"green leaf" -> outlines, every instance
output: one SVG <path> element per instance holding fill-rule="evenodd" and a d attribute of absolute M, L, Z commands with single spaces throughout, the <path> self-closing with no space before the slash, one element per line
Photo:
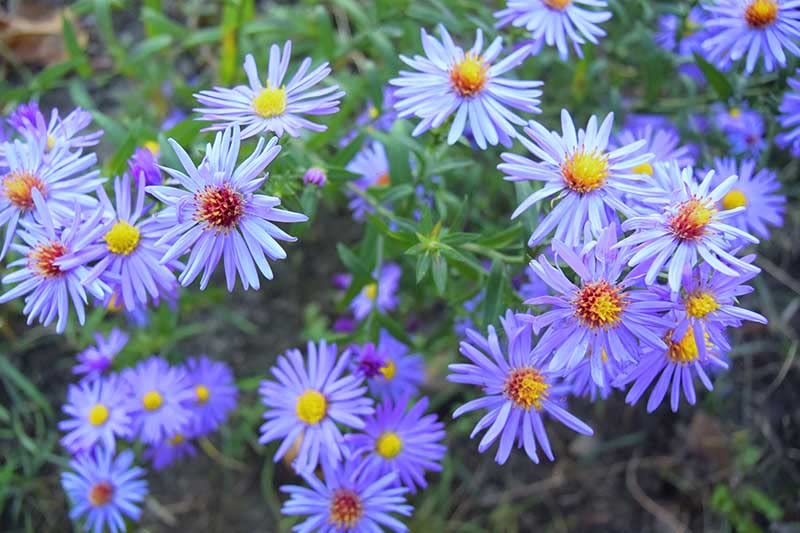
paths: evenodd
<path fill-rule="evenodd" d="M 342 243 L 337 243 L 337 251 L 342 262 L 348 270 L 350 272 L 356 276 L 367 277 L 371 277 L 371 272 L 367 264 L 360 258 L 353 253 L 347 246 Z"/>
<path fill-rule="evenodd" d="M 752 506 L 765 516 L 771 522 L 780 521 L 783 517 L 783 509 L 767 495 L 756 487 L 749 487 L 745 492 L 745 494 Z"/>
<path fill-rule="evenodd" d="M 50 405 L 46 399 L 31 381 L 30 381 L 12 365 L 5 355 L 0 354 L 0 377 L 7 379 L 11 383 L 15 386 L 43 409 L 48 415 L 52 413 Z"/>
<path fill-rule="evenodd" d="M 419 284 L 425 277 L 431 265 L 432 260 L 430 254 L 426 253 L 418 256 L 416 267 L 416 283 Z"/>
<path fill-rule="evenodd" d="M 440 296 L 444 294 L 446 287 L 448 272 L 448 266 L 447 262 L 442 255 L 437 254 L 433 256 L 432 263 L 432 273 L 435 285 Z"/>
<path fill-rule="evenodd" d="M 500 315 L 503 301 L 503 282 L 505 275 L 505 269 L 500 261 L 493 262 L 486 288 L 486 294 L 484 302 L 483 324 L 484 328 L 488 325 L 494 323 Z"/>
<path fill-rule="evenodd" d="M 88 78 L 92 72 L 90 64 L 83 48 L 79 43 L 76 34 L 74 26 L 68 17 L 62 17 L 62 31 L 64 38 L 66 49 L 70 58 L 76 62 L 76 68 L 80 76 L 84 78 Z"/>
<path fill-rule="evenodd" d="M 718 70 L 701 56 L 699 53 L 695 52 L 694 55 L 695 60 L 708 82 L 718 95 L 720 100 L 727 100 L 732 96 L 734 91 L 733 87 L 726 77 Z"/>
<path fill-rule="evenodd" d="M 169 35 L 159 35 L 147 39 L 141 42 L 133 48 L 128 59 L 130 63 L 138 63 L 147 59 L 151 56 L 171 46 L 173 42 L 173 37 Z"/>

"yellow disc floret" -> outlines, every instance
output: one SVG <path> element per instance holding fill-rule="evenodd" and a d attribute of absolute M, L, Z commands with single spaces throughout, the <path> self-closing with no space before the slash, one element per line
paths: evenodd
<path fill-rule="evenodd" d="M 118 221 L 113 226 L 106 234 L 104 239 L 110 252 L 121 255 L 129 255 L 135 250 L 139 243 L 140 239 L 140 233 L 139 229 L 125 221 Z"/>
<path fill-rule="evenodd" d="M 314 425 L 320 422 L 325 416 L 327 412 L 327 401 L 323 394 L 313 389 L 309 389 L 299 396 L 296 405 L 296 413 L 299 419 L 309 425 Z"/>
<path fill-rule="evenodd" d="M 100 403 L 96 403 L 89 411 L 88 416 L 89 423 L 94 426 L 99 426 L 104 424 L 108 420 L 110 413 L 108 407 Z"/>
<path fill-rule="evenodd" d="M 385 459 L 391 459 L 397 456 L 402 450 L 402 441 L 396 432 L 386 431 L 380 435 L 376 442 L 376 452 Z"/>
<path fill-rule="evenodd" d="M 710 313 L 715 311 L 720 308 L 720 305 L 711 294 L 701 291 L 696 291 L 689 295 L 685 301 L 686 313 L 695 318 L 704 318 Z"/>
<path fill-rule="evenodd" d="M 391 359 L 387 359 L 385 364 L 378 370 L 388 382 L 393 379 L 396 373 L 396 363 Z"/>
<path fill-rule="evenodd" d="M 550 8 L 555 10 L 562 11 L 566 9 L 571 4 L 572 0 L 543 0 L 544 4 Z"/>
<path fill-rule="evenodd" d="M 653 166 L 649 163 L 644 163 L 632 168 L 632 172 L 636 174 L 644 174 L 650 176 L 654 174 Z"/>
<path fill-rule="evenodd" d="M 159 392 L 155 390 L 151 390 L 144 395 L 142 401 L 145 410 L 149 411 L 153 411 L 158 410 L 162 406 L 163 402 L 163 397 Z"/>
<path fill-rule="evenodd" d="M 776 0 L 754 0 L 749 3 L 745 10 L 744 18 L 749 26 L 756 29 L 762 29 L 775 23 L 778 17 L 779 7 Z"/>
<path fill-rule="evenodd" d="M 541 373 L 530 367 L 523 367 L 511 371 L 504 385 L 503 391 L 506 397 L 510 399 L 516 406 L 528 411 L 532 406 L 537 410 L 542 409 L 542 401 L 547 398 L 550 385 L 546 383 Z"/>
<path fill-rule="evenodd" d="M 604 185 L 609 175 L 608 157 L 605 153 L 595 150 L 587 152 L 584 147 L 580 147 L 561 164 L 561 171 L 567 187 L 576 192 L 582 194 L 590 192 L 599 188 Z"/>
<path fill-rule="evenodd" d="M 483 88 L 488 80 L 487 71 L 489 66 L 484 61 L 482 57 L 467 53 L 464 59 L 452 67 L 450 71 L 450 77 L 451 85 L 458 94 L 464 97 L 472 96 L 480 92 Z"/>
<path fill-rule="evenodd" d="M 253 108 L 258 115 L 264 118 L 270 118 L 278 116 L 284 113 L 287 105 L 287 97 L 285 87 L 277 88 L 266 87 L 253 100 Z"/>
<path fill-rule="evenodd" d="M 734 209 L 740 207 L 747 207 L 747 198 L 743 191 L 736 189 L 730 191 L 722 198 L 721 203 L 724 210 Z"/>
<path fill-rule="evenodd" d="M 205 404 L 209 400 L 210 396 L 210 392 L 207 386 L 201 384 L 196 386 L 195 387 L 195 391 L 196 399 L 199 404 Z"/>
<path fill-rule="evenodd" d="M 685 364 L 693 362 L 697 360 L 699 356 L 699 352 L 692 326 L 689 327 L 681 340 L 676 343 L 672 338 L 673 331 L 670 331 L 665 340 L 668 346 L 667 356 L 671 362 L 678 364 Z M 707 349 L 711 347 L 708 334 L 705 332 L 704 336 Z"/>
<path fill-rule="evenodd" d="M 373 282 L 364 286 L 362 290 L 362 294 L 370 300 L 374 300 L 377 296 L 377 284 Z"/>

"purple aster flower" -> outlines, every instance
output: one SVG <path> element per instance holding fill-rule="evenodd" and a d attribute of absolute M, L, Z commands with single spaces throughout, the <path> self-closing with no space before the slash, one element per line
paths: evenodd
<path fill-rule="evenodd" d="M 383 87 L 382 96 L 382 102 L 380 108 L 371 100 L 368 99 L 365 109 L 358 115 L 355 121 L 355 127 L 346 134 L 338 143 L 340 147 L 346 146 L 357 137 L 361 129 L 365 129 L 369 132 L 376 130 L 383 131 L 389 131 L 397 118 L 399 114 L 394 109 L 394 105 L 397 100 L 394 88 L 388 85 Z"/>
<path fill-rule="evenodd" d="M 714 390 L 706 371 L 710 370 L 727 369 L 728 365 L 720 356 L 717 348 L 706 338 L 702 341 L 705 346 L 705 355 L 701 356 L 694 331 L 690 327 L 678 341 L 673 340 L 674 332 L 670 330 L 664 338 L 667 345 L 667 349 L 646 349 L 638 362 L 629 369 L 619 380 L 620 384 L 634 383 L 626 397 L 626 403 L 635 405 L 654 381 L 656 382 L 647 402 L 647 411 L 652 413 L 661 403 L 669 390 L 670 396 L 671 411 L 677 412 L 682 392 L 690 406 L 696 403 L 696 393 L 694 385 L 694 377 L 698 376 L 707 390 Z"/>
<path fill-rule="evenodd" d="M 126 530 L 125 517 L 134 521 L 138 520 L 141 512 L 140 506 L 148 492 L 147 482 L 143 478 L 146 472 L 141 468 L 134 465 L 134 453 L 130 450 L 125 450 L 115 457 L 112 449 L 100 449 L 94 454 L 83 454 L 70 461 L 69 466 L 72 471 L 61 473 L 61 484 L 71 503 L 70 519 L 83 521 L 86 531 L 97 533 L 108 531 L 112 533 L 121 533 Z"/>
<path fill-rule="evenodd" d="M 276 462 L 300 439 L 299 451 L 293 465 L 298 473 L 312 473 L 318 464 L 336 463 L 343 457 L 340 445 L 343 438 L 337 424 L 361 430 L 364 426 L 362 417 L 373 413 L 372 400 L 364 396 L 366 389 L 361 378 L 343 374 L 349 365 L 350 357 L 347 351 L 338 358 L 336 344 L 330 345 L 323 340 L 318 345 L 308 342 L 306 361 L 299 350 L 293 349 L 278 357 L 276 365 L 270 369 L 277 381 L 263 381 L 260 388 L 263 403 L 267 408 L 264 414 L 266 421 L 260 428 L 261 436 L 258 442 L 265 444 L 278 439 L 284 439 L 273 457 Z"/>
<path fill-rule="evenodd" d="M 579 278 L 579 283 L 574 283 L 567 278 L 561 268 L 552 264 L 543 256 L 531 262 L 530 267 L 557 295 L 536 297 L 524 302 L 530 305 L 547 305 L 551 309 L 538 315 L 519 315 L 518 321 L 531 323 L 535 333 L 547 327 L 533 352 L 538 361 L 550 363 L 547 370 L 569 372 L 586 359 L 590 360 L 592 378 L 598 386 L 605 387 L 617 373 L 618 368 L 634 361 L 638 358 L 640 344 L 647 344 L 657 348 L 665 348 L 659 333 L 669 325 L 660 317 L 673 306 L 651 292 L 637 288 L 637 273 L 623 274 L 628 256 L 614 247 L 617 241 L 616 226 L 610 226 L 601 236 L 599 240 L 583 254 L 564 245 L 559 241 L 553 241 L 553 248 L 557 256 L 569 266 Z"/>
<path fill-rule="evenodd" d="M 303 183 L 307 185 L 314 185 L 320 188 L 326 184 L 327 180 L 327 176 L 323 168 L 316 167 L 312 167 L 307 170 L 303 176 Z"/>
<path fill-rule="evenodd" d="M 342 316 L 337 318 L 332 326 L 332 331 L 336 333 L 343 333 L 347 334 L 351 333 L 356 330 L 357 323 L 353 317 L 349 316 Z"/>
<path fill-rule="evenodd" d="M 417 354 L 409 354 L 408 346 L 394 338 L 383 328 L 380 332 L 377 347 L 371 342 L 356 350 L 356 357 L 353 361 L 353 374 L 366 377 L 371 393 L 377 397 L 392 399 L 396 401 L 416 394 L 420 385 L 424 380 L 425 369 L 424 362 L 421 356 Z"/>
<path fill-rule="evenodd" d="M 87 171 L 98 161 L 93 153 L 82 156 L 79 151 L 73 153 L 60 149 L 54 151 L 46 161 L 44 157 L 44 146 L 33 141 L 26 143 L 15 141 L 2 145 L 6 160 L 7 171 L 0 181 L 0 227 L 5 226 L 5 238 L 0 258 L 4 257 L 16 232 L 18 221 L 30 213 L 34 206 L 32 191 L 36 189 L 47 202 L 49 210 L 57 223 L 66 223 L 73 219 L 76 205 L 83 207 L 94 207 L 97 201 L 89 194 L 105 181 L 97 170 Z"/>
<path fill-rule="evenodd" d="M 407 532 L 408 528 L 393 515 L 411 516 L 413 508 L 405 502 L 408 489 L 396 485 L 396 474 L 392 473 L 379 477 L 370 470 L 359 471 L 359 461 L 351 460 L 341 465 L 323 467 L 323 481 L 310 472 L 301 475 L 309 487 L 290 485 L 281 487 L 281 491 L 291 495 L 280 511 L 286 516 L 309 516 L 306 520 L 293 527 L 293 531 L 300 533 L 312 532 L 323 533 L 376 533 L 388 529 L 397 533 Z"/>
<path fill-rule="evenodd" d="M 156 444 L 177 434 L 190 422 L 192 412 L 188 406 L 195 394 L 187 375 L 182 368 L 172 367 L 161 357 L 153 356 L 137 364 L 134 368 L 126 369 L 122 375 L 129 385 L 133 399 L 131 409 L 134 433 L 145 444 Z"/>
<path fill-rule="evenodd" d="M 737 258 L 730 252 L 731 242 L 737 239 L 754 243 L 759 242 L 755 237 L 727 223 L 729 219 L 741 212 L 744 208 L 717 210 L 723 197 L 735 187 L 737 180 L 735 175 L 727 177 L 716 188 L 710 189 L 715 172 L 709 171 L 699 185 L 693 178 L 691 166 L 681 170 L 675 163 L 664 166 L 664 171 L 669 179 L 669 187 L 664 192 L 662 200 L 665 205 L 654 213 L 629 218 L 622 225 L 623 231 L 634 230 L 633 234 L 619 242 L 616 247 L 634 246 L 633 255 L 629 262 L 630 266 L 642 265 L 646 269 L 645 284 L 652 285 L 661 271 L 667 269 L 669 286 L 674 294 L 680 289 L 681 276 L 685 268 L 693 268 L 701 258 L 713 268 L 724 274 L 735 276 L 745 272 L 759 272 L 758 268 Z"/>
<path fill-rule="evenodd" d="M 282 54 L 278 44 L 273 44 L 270 49 L 266 87 L 262 85 L 253 55 L 249 54 L 245 57 L 244 67 L 248 80 L 248 85 L 240 85 L 232 89 L 217 87 L 212 90 L 205 90 L 193 95 L 203 107 L 193 109 L 201 114 L 200 119 L 212 122 L 211 130 L 222 130 L 232 126 L 242 128 L 242 139 L 272 131 L 279 137 L 286 133 L 293 137 L 298 137 L 303 129 L 319 132 L 328 129 L 325 125 L 316 123 L 304 117 L 335 114 L 339 109 L 339 103 L 345 93 L 336 85 L 310 90 L 324 80 L 331 72 L 327 62 L 308 73 L 312 60 L 306 57 L 288 84 L 284 82 L 291 57 L 292 41 L 286 41 Z"/>
<path fill-rule="evenodd" d="M 519 295 L 523 300 L 527 300 L 536 297 L 548 295 L 548 286 L 540 276 L 528 265 L 525 269 L 524 278 L 517 291 Z"/>
<path fill-rule="evenodd" d="M 187 190 L 165 186 L 149 186 L 145 189 L 168 207 L 157 215 L 165 223 L 172 221 L 175 227 L 168 231 L 156 242 L 157 246 L 167 243 L 171 245 L 162 258 L 161 263 L 166 264 L 189 252 L 189 258 L 179 277 L 181 285 L 188 286 L 203 272 L 199 287 L 204 290 L 222 257 L 228 290 L 233 291 L 238 273 L 244 289 L 261 287 L 257 270 L 268 279 L 272 279 L 273 273 L 266 259 L 277 260 L 285 258 L 286 253 L 276 240 L 291 241 L 297 240 L 275 225 L 274 222 L 302 222 L 308 220 L 305 215 L 279 209 L 280 198 L 255 193 L 268 177 L 268 173 L 261 174 L 280 152 L 276 136 L 267 143 L 262 137 L 252 154 L 237 167 L 236 162 L 240 147 L 240 130 L 235 127 L 218 133 L 200 165 L 196 167 L 184 149 L 173 139 L 168 139 L 186 172 L 163 168 Z"/>
<path fill-rule="evenodd" d="M 745 154 L 756 157 L 766 148 L 765 129 L 765 122 L 763 117 L 758 113 L 749 109 L 745 102 L 741 107 L 735 107 L 727 108 L 721 104 L 713 106 L 714 117 L 719 128 L 726 136 L 734 153 Z"/>
<path fill-rule="evenodd" d="M 721 176 L 738 175 L 738 180 L 735 185 L 720 201 L 720 208 L 725 209 L 733 209 L 739 207 L 744 207 L 743 211 L 731 218 L 730 224 L 742 230 L 756 235 L 764 239 L 769 239 L 770 232 L 767 226 L 782 227 L 786 201 L 786 197 L 777 193 L 780 189 L 780 183 L 775 172 L 769 169 L 762 169 L 756 172 L 756 162 L 752 160 L 744 160 L 739 163 L 731 158 L 718 159 L 714 160 L 715 176 Z M 712 184 L 716 184 L 721 181 L 718 177 Z"/>
<path fill-rule="evenodd" d="M 704 41 L 702 45 L 710 60 L 721 68 L 726 68 L 731 63 L 746 57 L 745 71 L 747 75 L 752 74 L 760 55 L 766 72 L 772 72 L 776 66 L 785 67 L 787 62 L 786 51 L 795 56 L 800 55 L 797 42 L 800 37 L 800 3 L 796 0 L 719 0 L 715 3 L 705 3 L 701 5 L 710 13 L 705 23 L 710 34 Z"/>
<path fill-rule="evenodd" d="M 40 109 L 36 101 L 31 101 L 28 103 L 20 103 L 9 115 L 7 119 L 8 124 L 20 132 L 31 130 L 37 122 L 37 117 L 42 116 Z"/>
<path fill-rule="evenodd" d="M 72 372 L 79 375 L 82 374 L 87 378 L 93 379 L 98 377 L 110 369 L 114 358 L 126 345 L 129 339 L 128 334 L 114 327 L 105 339 L 100 332 L 94 334 L 95 345 L 88 347 L 77 355 L 78 364 L 74 366 Z"/>
<path fill-rule="evenodd" d="M 134 153 L 128 161 L 128 168 L 131 175 L 138 182 L 139 178 L 143 177 L 146 185 L 160 185 L 163 180 L 158 164 L 158 161 L 155 153 L 147 147 L 140 147 L 135 149 Z"/>
<path fill-rule="evenodd" d="M 41 113 L 37 113 L 31 126 L 20 131 L 30 141 L 31 137 L 36 138 L 36 144 L 44 147 L 48 157 L 59 150 L 71 151 L 94 146 L 98 144 L 103 134 L 102 130 L 80 135 L 78 134 L 92 123 L 92 114 L 80 108 L 76 108 L 65 117 L 61 118 L 58 109 L 52 109 L 49 122 L 46 122 L 44 117 Z"/>
<path fill-rule="evenodd" d="M 578 57 L 583 57 L 582 47 L 587 41 L 596 45 L 599 37 L 603 37 L 607 34 L 599 25 L 613 17 L 605 0 L 506 0 L 507 8 L 495 13 L 495 17 L 499 19 L 496 27 L 502 27 L 510 24 L 515 27 L 524 28 L 531 33 L 533 48 L 530 53 L 534 55 L 540 51 L 545 43 L 549 46 L 555 46 L 558 50 L 560 58 L 564 60 L 568 59 L 571 44 Z"/>
<path fill-rule="evenodd" d="M 556 381 L 556 375 L 545 368 L 545 363 L 533 355 L 531 328 L 517 320 L 510 310 L 501 319 L 507 342 L 504 350 L 493 326 L 489 326 L 488 339 L 473 330 L 467 330 L 467 340 L 460 342 L 460 352 L 471 362 L 448 365 L 452 373 L 446 378 L 452 382 L 479 386 L 486 395 L 460 406 L 453 414 L 454 418 L 478 409 L 484 409 L 488 412 L 478 423 L 472 433 L 471 438 L 481 431 L 488 428 L 478 447 L 479 452 L 483 453 L 499 438 L 499 444 L 495 459 L 500 464 L 505 463 L 515 443 L 524 450 L 533 462 L 538 463 L 537 444 L 552 462 L 554 456 L 543 423 L 543 415 L 547 414 L 578 433 L 592 435 L 592 429 L 567 411 L 563 406 L 563 399 L 568 391 Z"/>
<path fill-rule="evenodd" d="M 392 471 L 398 474 L 398 482 L 413 492 L 426 487 L 425 472 L 430 471 L 440 472 L 442 459 L 446 451 L 446 446 L 442 442 L 445 437 L 444 424 L 439 421 L 435 414 L 424 414 L 428 406 L 428 398 L 423 398 L 410 408 L 408 398 L 394 402 L 387 400 L 376 408 L 375 414 L 365 420 L 366 426 L 362 433 L 349 434 L 345 438 L 355 456 L 363 456 L 360 461 L 360 469 L 371 470 L 381 478 Z"/>
<path fill-rule="evenodd" d="M 17 232 L 24 244 L 14 244 L 10 247 L 24 257 L 9 264 L 9 269 L 18 269 L 2 278 L 2 284 L 17 283 L 17 285 L 0 296 L 0 303 L 6 303 L 18 297 L 25 296 L 23 312 L 27 317 L 28 326 L 37 319 L 46 327 L 57 317 L 56 330 L 59 334 L 65 330 L 70 312 L 70 307 L 74 308 L 79 324 L 83 326 L 88 292 L 99 299 L 111 289 L 100 280 L 85 284 L 81 283 L 88 272 L 85 257 L 80 253 L 90 242 L 92 229 L 100 222 L 99 213 L 84 221 L 79 207 L 74 213 L 74 218 L 67 227 L 57 230 L 47 204 L 37 188 L 30 190 L 34 207 L 33 216 L 21 222 L 22 229 Z"/>
<path fill-rule="evenodd" d="M 390 312 L 397 307 L 399 300 L 396 294 L 402 273 L 401 267 L 395 263 L 386 263 L 381 268 L 376 280 L 364 286 L 361 291 L 352 301 L 350 305 L 356 320 L 360 321 L 367 317 L 374 310 L 383 314 Z"/>
<path fill-rule="evenodd" d="M 171 437 L 160 442 L 146 449 L 143 454 L 143 459 L 149 460 L 156 471 L 162 470 L 184 458 L 196 455 L 197 450 L 193 443 L 189 440 L 181 433 L 177 433 Z"/>
<path fill-rule="evenodd" d="M 792 155 L 796 157 L 800 157 L 800 69 L 798 69 L 795 76 L 787 80 L 790 89 L 784 93 L 777 118 L 778 123 L 784 131 L 776 136 L 775 140 L 778 145 L 784 148 L 791 148 Z"/>
<path fill-rule="evenodd" d="M 230 412 L 236 407 L 238 392 L 233 373 L 228 365 L 220 361 L 214 361 L 205 356 L 189 358 L 186 362 L 186 368 L 191 386 L 194 392 L 194 398 L 188 405 L 193 413 L 189 433 L 193 437 L 203 436 L 216 430 L 225 420 Z"/>
<path fill-rule="evenodd" d="M 605 380 L 602 385 L 597 384 L 594 379 L 592 373 L 592 365 L 590 360 L 584 360 L 571 370 L 564 377 L 564 383 L 570 387 L 570 393 L 577 397 L 581 397 L 588 398 L 591 402 L 595 402 L 599 398 L 604 400 L 609 397 L 620 374 L 620 368 L 616 365 L 609 365 L 604 362 L 603 369 Z"/>
<path fill-rule="evenodd" d="M 165 231 L 154 217 L 143 218 L 145 211 L 145 193 L 144 178 L 140 176 L 136 189 L 135 203 L 131 190 L 130 178 L 127 174 L 114 180 L 115 207 L 101 187 L 97 191 L 100 199 L 99 214 L 106 220 L 92 230 L 93 242 L 80 252 L 89 261 L 97 261 L 83 281 L 88 284 L 99 278 L 115 289 L 115 294 L 119 295 L 117 302 L 129 312 L 146 306 L 150 300 L 157 300 L 159 296 L 173 292 L 177 284 L 171 268 L 179 268 L 184 265 L 174 260 L 162 265 L 161 258 L 168 249 L 167 245 L 157 243 Z"/>
<path fill-rule="evenodd" d="M 90 452 L 97 444 L 114 451 L 116 438 L 126 438 L 131 436 L 131 418 L 129 414 L 129 400 L 127 388 L 116 374 L 91 380 L 86 380 L 76 385 L 69 385 L 66 404 L 61 408 L 69 418 L 58 423 L 58 429 L 67 434 L 61 440 L 61 444 L 72 453 Z"/>
<path fill-rule="evenodd" d="M 520 136 L 521 143 L 541 161 L 536 162 L 528 158 L 512 153 L 502 153 L 503 162 L 498 167 L 509 181 L 541 181 L 545 184 L 521 203 L 512 215 L 512 219 L 542 200 L 554 196 L 558 202 L 549 214 L 542 219 L 529 239 L 528 246 L 534 246 L 555 230 L 554 237 L 572 247 L 580 245 L 587 224 L 593 234 L 598 235 L 601 230 L 617 220 L 616 210 L 630 216 L 634 212 L 622 200 L 623 193 L 640 194 L 642 177 L 633 170 L 648 162 L 653 155 L 637 153 L 645 144 L 644 140 L 623 146 L 613 151 L 608 151 L 609 137 L 613 124 L 613 113 L 608 114 L 599 127 L 596 116 L 590 117 L 586 130 L 581 129 L 576 132 L 572 118 L 566 110 L 561 110 L 562 135 L 550 131 L 533 120 L 525 130 L 532 142 Z"/>
<path fill-rule="evenodd" d="M 526 124 L 512 109 L 530 113 L 539 113 L 542 81 L 512 80 L 501 76 L 520 65 L 530 52 L 530 47 L 524 46 L 501 60 L 496 61 L 502 49 L 502 40 L 499 36 L 484 50 L 484 38 L 481 30 L 477 29 L 475 45 L 467 52 L 455 44 L 444 26 L 440 24 L 441 42 L 421 29 L 422 44 L 426 55 L 410 58 L 401 54 L 400 59 L 415 71 L 400 71 L 400 76 L 388 82 L 397 87 L 395 108 L 401 118 L 415 116 L 421 119 L 412 134 L 417 136 L 432 128 L 438 128 L 455 112 L 455 116 L 446 141 L 452 145 L 460 138 L 468 124 L 476 143 L 481 149 L 500 143 L 509 147 L 517 134 L 515 127 Z"/>
<path fill-rule="evenodd" d="M 663 48 L 678 55 L 684 61 L 679 65 L 678 70 L 698 83 L 705 83 L 705 78 L 701 70 L 694 61 L 693 53 L 704 55 L 702 48 L 703 41 L 708 38 L 709 32 L 705 27 L 705 22 L 708 17 L 705 11 L 700 6 L 695 6 L 689 12 L 685 19 L 672 14 L 661 15 L 658 20 L 658 30 L 654 39 L 657 44 Z"/>
<path fill-rule="evenodd" d="M 378 188 L 388 187 L 391 183 L 388 158 L 383 144 L 374 140 L 370 145 L 363 147 L 347 165 L 346 170 L 360 176 L 352 184 L 363 191 L 373 187 Z M 350 197 L 349 207 L 353 214 L 353 219 L 360 222 L 364 221 L 367 213 L 372 213 L 374 210 L 367 200 L 354 193 L 348 193 Z"/>

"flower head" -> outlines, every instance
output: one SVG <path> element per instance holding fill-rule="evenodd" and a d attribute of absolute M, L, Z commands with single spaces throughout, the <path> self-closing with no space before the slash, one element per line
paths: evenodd
<path fill-rule="evenodd" d="M 63 412 L 71 418 L 58 423 L 59 429 L 67 434 L 61 440 L 61 444 L 72 453 L 89 452 L 97 445 L 101 445 L 110 450 L 114 450 L 116 438 L 131 436 L 131 418 L 129 414 L 129 405 L 128 390 L 115 374 L 90 380 L 86 380 L 76 385 L 69 385 L 67 402 L 63 407 Z"/>
<path fill-rule="evenodd" d="M 136 148 L 132 156 L 128 161 L 128 167 L 130 175 L 137 181 L 142 176 L 146 185 L 160 185 L 163 180 L 158 164 L 157 156 L 148 146 Z"/>
<path fill-rule="evenodd" d="M 779 146 L 786 148 L 791 148 L 791 153 L 796 157 L 800 156 L 800 69 L 798 69 L 793 77 L 788 79 L 789 90 L 784 93 L 777 118 L 778 123 L 784 131 L 776 136 L 775 140 Z"/>
<path fill-rule="evenodd" d="M 326 183 L 327 181 L 327 176 L 323 168 L 316 167 L 311 167 L 303 174 L 303 180 L 304 184 L 309 185 L 314 185 L 321 189 Z"/>
<path fill-rule="evenodd" d="M 396 294 L 402 273 L 401 267 L 395 263 L 385 263 L 377 275 L 377 279 L 364 286 L 360 292 L 352 301 L 350 305 L 356 320 L 362 320 L 368 316 L 371 311 L 376 310 L 380 313 L 388 313 L 397 307 L 399 300 Z"/>
<path fill-rule="evenodd" d="M 420 385 L 424 380 L 424 362 L 421 356 L 414 354 L 410 354 L 407 346 L 390 335 L 387 331 L 381 329 L 377 346 L 371 343 L 356 349 L 356 356 L 353 361 L 353 373 L 365 377 L 373 395 L 398 401 L 416 393 Z"/>
<path fill-rule="evenodd" d="M 346 166 L 346 170 L 360 176 L 352 183 L 361 190 L 366 190 L 370 188 L 385 188 L 391 184 L 391 179 L 389 171 L 389 164 L 385 148 L 379 141 L 373 141 L 372 143 L 362 148 Z M 373 207 L 362 197 L 354 193 L 349 193 L 350 197 L 349 206 L 353 214 L 354 220 L 361 222 L 365 220 L 366 214 L 374 211 Z"/>
<path fill-rule="evenodd" d="M 190 426 L 189 434 L 194 437 L 205 435 L 215 430 L 224 422 L 228 415 L 236 406 L 238 392 L 232 371 L 226 363 L 219 361 L 214 361 L 205 356 L 189 358 L 186 362 L 186 367 L 189 382 L 194 394 L 192 401 L 188 405 L 193 414 Z"/>
<path fill-rule="evenodd" d="M 26 141 L 42 148 L 44 160 L 48 160 L 56 153 L 60 151 L 79 151 L 83 148 L 95 146 L 99 141 L 103 134 L 102 130 L 80 135 L 78 134 L 92 123 L 92 114 L 80 108 L 76 108 L 65 117 L 61 117 L 58 109 L 52 109 L 49 122 L 47 121 L 35 103 L 31 102 L 26 110 L 16 115 L 15 119 L 12 123 L 19 133 L 24 137 Z"/>
<path fill-rule="evenodd" d="M 116 328 L 112 329 L 107 338 L 104 338 L 100 332 L 94 334 L 95 345 L 88 347 L 77 355 L 78 364 L 74 366 L 72 370 L 74 374 L 83 374 L 88 378 L 94 378 L 98 377 L 110 369 L 114 358 L 126 345 L 129 338 L 128 334 Z"/>
<path fill-rule="evenodd" d="M 212 122 L 211 130 L 222 130 L 232 126 L 242 129 L 242 139 L 272 131 L 280 137 L 286 132 L 293 137 L 298 137 L 303 129 L 314 131 L 324 131 L 328 127 L 311 121 L 307 117 L 333 114 L 338 111 L 340 99 L 346 94 L 336 85 L 310 90 L 328 76 L 331 70 L 327 62 L 308 72 L 312 60 L 306 57 L 289 82 L 285 81 L 291 57 L 292 41 L 287 41 L 281 51 L 277 44 L 273 44 L 270 49 L 266 87 L 261 82 L 255 60 L 250 53 L 245 58 L 244 69 L 248 79 L 248 85 L 240 85 L 232 89 L 219 87 L 198 92 L 194 96 L 202 106 L 193 110 L 202 114 L 201 119 Z"/>
<path fill-rule="evenodd" d="M 158 443 L 151 446 L 144 451 L 143 458 L 150 461 L 156 471 L 162 470 L 182 459 L 187 457 L 196 455 L 197 450 L 192 441 L 187 438 L 181 431 Z"/>
<path fill-rule="evenodd" d="M 727 138 L 731 146 L 731 150 L 737 154 L 746 154 L 757 158 L 766 146 L 765 134 L 766 130 L 764 117 L 756 111 L 752 111 L 744 102 L 741 106 L 727 107 L 721 104 L 713 107 L 715 120 L 717 125 Z"/>
<path fill-rule="evenodd" d="M 397 88 L 395 106 L 401 118 L 415 116 L 421 119 L 412 134 L 419 135 L 432 128 L 438 128 L 455 112 L 455 117 L 450 128 L 447 141 L 452 145 L 460 138 L 468 125 L 478 146 L 482 149 L 500 143 L 510 147 L 511 139 L 517 136 L 515 127 L 526 124 L 513 110 L 539 114 L 540 81 L 527 81 L 506 79 L 502 75 L 520 65 L 529 52 L 529 47 L 522 47 L 501 60 L 497 60 L 502 49 L 499 36 L 485 50 L 482 30 L 477 30 L 475 43 L 471 49 L 466 51 L 454 43 L 444 26 L 440 25 L 441 42 L 421 29 L 422 42 L 426 55 L 410 58 L 401 54 L 401 60 L 416 71 L 400 71 L 400 76 L 389 82 Z"/>

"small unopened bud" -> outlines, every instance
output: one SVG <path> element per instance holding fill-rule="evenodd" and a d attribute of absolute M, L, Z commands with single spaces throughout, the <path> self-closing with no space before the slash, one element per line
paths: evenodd
<path fill-rule="evenodd" d="M 323 187 L 327 181 L 327 177 L 324 170 L 320 168 L 316 167 L 310 167 L 306 172 L 303 177 L 303 182 L 307 185 L 315 185 L 318 187 Z"/>

